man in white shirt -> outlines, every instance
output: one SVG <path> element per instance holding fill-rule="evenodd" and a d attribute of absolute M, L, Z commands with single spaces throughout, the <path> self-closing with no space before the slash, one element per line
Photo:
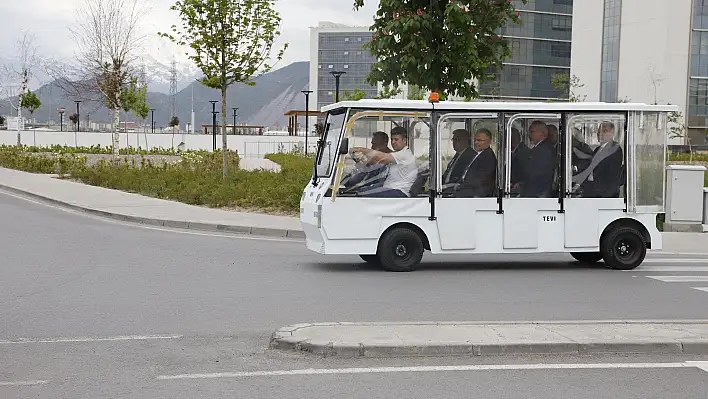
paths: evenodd
<path fill-rule="evenodd" d="M 391 130 L 391 145 L 394 151 L 390 153 L 383 152 L 367 148 L 359 147 L 350 148 L 350 153 L 357 152 L 363 153 L 368 159 L 367 163 L 370 164 L 380 163 L 389 165 L 389 173 L 382 187 L 380 188 L 360 193 L 360 196 L 373 197 L 381 197 L 404 198 L 410 196 L 410 189 L 417 177 L 418 169 L 414 155 L 407 145 L 408 137 L 406 128 L 401 127 L 396 127 Z"/>

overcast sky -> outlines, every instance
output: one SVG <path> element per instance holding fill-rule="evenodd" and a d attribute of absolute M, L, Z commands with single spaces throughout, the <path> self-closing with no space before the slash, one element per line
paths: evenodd
<path fill-rule="evenodd" d="M 16 43 L 24 28 L 30 30 L 35 36 L 39 54 L 53 58 L 64 58 L 71 57 L 75 50 L 68 27 L 75 23 L 74 10 L 87 0 L 0 0 L 0 14 L 2 18 L 2 34 L 0 34 L 0 53 L 3 58 L 13 58 L 16 51 Z M 282 17 L 282 34 L 277 43 L 278 50 L 287 40 L 289 47 L 280 66 L 309 58 L 309 27 L 317 25 L 319 21 L 329 21 L 354 25 L 370 25 L 378 2 L 373 0 L 367 0 L 367 7 L 358 11 L 353 11 L 353 0 L 278 0 L 276 6 Z M 177 14 L 169 9 L 175 0 L 146 0 L 152 12 L 144 22 L 143 30 L 147 33 L 153 34 L 158 31 L 168 31 L 171 25 L 179 22 Z M 169 61 L 173 53 L 183 53 L 179 48 L 175 48 L 164 40 L 153 37 L 145 51 L 162 61 Z"/>

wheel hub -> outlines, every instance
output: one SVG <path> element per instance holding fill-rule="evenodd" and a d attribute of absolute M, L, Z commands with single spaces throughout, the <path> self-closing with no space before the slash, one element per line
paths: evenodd
<path fill-rule="evenodd" d="M 402 244 L 398 244 L 395 249 L 395 254 L 400 257 L 404 257 L 407 253 L 407 250 L 404 244 L 400 243 Z"/>
<path fill-rule="evenodd" d="M 624 241 L 620 241 L 617 248 L 618 251 L 621 256 L 627 256 L 631 254 L 632 250 L 629 244 L 628 244 Z"/>

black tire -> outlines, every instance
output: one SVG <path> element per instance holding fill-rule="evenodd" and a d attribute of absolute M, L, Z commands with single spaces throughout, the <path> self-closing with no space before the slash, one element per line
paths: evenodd
<path fill-rule="evenodd" d="M 646 241 L 640 231 L 634 228 L 628 227 L 620 227 L 608 232 L 603 238 L 600 245 L 602 257 L 605 263 L 610 267 L 617 270 L 632 270 L 641 264 L 646 256 L 647 248 Z"/>
<path fill-rule="evenodd" d="M 377 255 L 373 255 L 369 254 L 367 255 L 359 255 L 361 259 L 368 263 L 369 264 L 376 265 L 380 265 L 380 263 L 379 259 Z"/>
<path fill-rule="evenodd" d="M 580 263 L 589 263 L 587 264 L 596 263 L 603 259 L 601 252 L 571 252 L 570 255 Z"/>
<path fill-rule="evenodd" d="M 424 251 L 423 243 L 419 235 L 414 231 L 408 228 L 400 227 L 391 230 L 384 234 L 379 242 L 378 251 L 378 257 L 383 268 L 388 271 L 395 272 L 409 272 L 414 270 L 422 258 Z"/>

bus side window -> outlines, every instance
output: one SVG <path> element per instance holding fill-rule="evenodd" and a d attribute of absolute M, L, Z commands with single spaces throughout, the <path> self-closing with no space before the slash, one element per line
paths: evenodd
<path fill-rule="evenodd" d="M 511 173 L 511 190 L 512 196 L 518 196 L 526 198 L 552 198 L 557 191 L 559 178 L 557 164 L 557 132 L 558 120 L 528 118 L 522 120 L 521 129 L 517 129 L 515 124 L 512 125 L 510 145 L 512 151 L 510 163 Z"/>
<path fill-rule="evenodd" d="M 381 197 L 398 198 L 415 197 L 422 194 L 429 178 L 429 133 L 425 138 L 421 138 L 426 126 L 421 120 L 408 117 L 384 116 L 365 116 L 356 120 L 350 138 L 349 168 L 342 182 L 342 194 L 355 194 L 360 197 Z"/>
<path fill-rule="evenodd" d="M 567 156 L 570 161 L 570 181 L 567 186 L 573 195 L 585 198 L 619 198 L 625 181 L 624 162 L 624 143 L 625 119 L 624 115 L 603 116 L 599 118 L 591 115 L 574 115 L 568 133 L 571 140 L 568 147 L 570 152 Z"/>
<path fill-rule="evenodd" d="M 498 120 L 494 118 L 479 119 L 475 118 L 453 117 L 449 118 L 443 117 L 440 131 L 441 139 L 441 162 L 440 169 L 442 177 L 442 185 L 441 189 L 443 196 L 452 197 L 491 197 L 496 195 L 498 169 L 499 137 Z"/>

